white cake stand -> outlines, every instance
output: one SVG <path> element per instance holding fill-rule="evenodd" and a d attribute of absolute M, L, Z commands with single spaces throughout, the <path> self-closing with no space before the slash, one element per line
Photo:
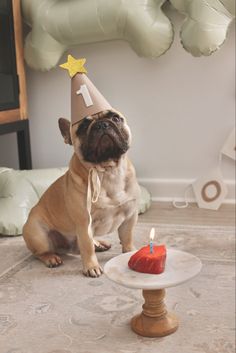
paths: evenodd
<path fill-rule="evenodd" d="M 147 337 L 160 337 L 168 335 L 176 331 L 178 327 L 178 320 L 175 314 L 168 312 L 164 303 L 165 293 L 165 288 L 176 286 L 187 281 L 195 276 L 200 272 L 202 265 L 200 259 L 193 255 L 185 252 L 173 249 L 167 249 L 167 255 L 165 271 L 161 274 L 157 275 L 141 273 L 129 269 L 128 264 L 128 260 L 135 251 L 123 254 L 109 260 L 105 265 L 104 272 L 110 280 L 129 288 L 142 289 L 145 302 L 143 305 L 143 309 L 142 313 L 133 317 L 131 321 L 131 326 L 134 332 Z"/>

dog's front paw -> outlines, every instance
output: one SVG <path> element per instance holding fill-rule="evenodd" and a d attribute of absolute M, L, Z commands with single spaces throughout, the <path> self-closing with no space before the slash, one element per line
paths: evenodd
<path fill-rule="evenodd" d="M 85 267 L 83 270 L 83 274 L 88 277 L 92 277 L 94 278 L 98 277 L 103 274 L 103 269 L 98 265 L 96 266 L 95 266 L 88 268 Z"/>

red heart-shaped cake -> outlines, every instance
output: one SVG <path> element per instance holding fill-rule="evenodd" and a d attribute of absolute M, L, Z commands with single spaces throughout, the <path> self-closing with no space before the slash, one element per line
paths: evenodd
<path fill-rule="evenodd" d="M 150 246 L 149 245 L 142 248 L 132 255 L 128 263 L 129 268 L 135 271 L 143 273 L 155 274 L 159 274 L 163 272 L 164 272 L 165 268 L 166 254 L 166 249 L 165 245 L 163 245 L 153 246 L 153 251 L 151 254 L 150 250 Z"/>

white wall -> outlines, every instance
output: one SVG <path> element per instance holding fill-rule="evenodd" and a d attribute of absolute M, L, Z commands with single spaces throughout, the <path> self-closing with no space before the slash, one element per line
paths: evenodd
<path fill-rule="evenodd" d="M 204 174 L 217 164 L 219 150 L 234 125 L 235 108 L 234 91 L 235 63 L 234 40 L 234 29 L 230 29 L 227 41 L 220 50 L 209 57 L 194 58 L 183 49 L 179 41 L 178 29 L 182 18 L 176 14 L 170 13 L 176 28 L 175 41 L 169 51 L 161 57 L 156 59 L 139 58 L 126 42 L 118 41 L 81 46 L 70 51 L 75 57 L 87 57 L 87 68 L 91 79 L 113 106 L 117 108 L 127 116 L 133 135 L 133 143 L 130 155 L 136 167 L 137 173 L 145 185 L 149 185 L 155 197 L 181 196 L 186 184 L 193 179 Z M 57 68 L 45 73 L 37 72 L 27 69 L 29 111 L 33 164 L 34 168 L 42 168 L 67 165 L 72 152 L 71 148 L 64 144 L 58 129 L 57 120 L 59 116 L 70 117 L 70 80 L 65 70 Z M 15 135 L 5 135 L 0 138 L 0 165 L 17 167 Z M 223 175 L 230 185 L 234 178 L 234 168 L 232 159 L 224 158 L 222 165 Z M 168 195 L 168 189 L 172 184 L 173 190 Z M 67 61 L 65 54 L 60 63 Z M 158 188 L 162 184 L 162 191 Z"/>

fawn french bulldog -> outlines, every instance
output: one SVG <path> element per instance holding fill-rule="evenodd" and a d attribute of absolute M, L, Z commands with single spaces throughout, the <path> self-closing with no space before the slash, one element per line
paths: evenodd
<path fill-rule="evenodd" d="M 86 117 L 75 124 L 71 124 L 67 119 L 59 118 L 59 127 L 65 142 L 73 146 L 74 152 L 70 162 L 68 171 L 47 189 L 31 212 L 23 229 L 23 236 L 27 246 L 37 258 L 50 267 L 62 265 L 61 252 L 80 252 L 82 260 L 84 276 L 97 277 L 102 274 L 102 269 L 98 262 L 95 252 L 108 250 L 111 246 L 103 241 L 98 241 L 97 237 L 117 230 L 120 240 L 123 252 L 131 251 L 133 247 L 132 239 L 133 235 L 133 230 L 137 220 L 138 211 L 139 187 L 136 179 L 134 167 L 129 160 L 126 153 L 130 147 L 131 139 L 131 133 L 124 116 L 112 108 Z"/>

